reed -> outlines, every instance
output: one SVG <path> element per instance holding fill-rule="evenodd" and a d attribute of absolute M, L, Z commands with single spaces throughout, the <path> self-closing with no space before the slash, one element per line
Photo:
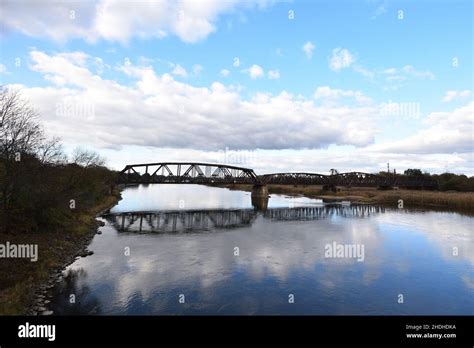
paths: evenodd
<path fill-rule="evenodd" d="M 317 185 L 300 186 L 280 185 L 268 185 L 269 194 L 301 195 L 312 198 L 318 198 L 327 201 L 350 201 L 355 203 L 382 204 L 398 206 L 400 199 L 403 200 L 403 204 L 406 208 L 411 206 L 441 208 L 465 212 L 474 214 L 474 192 L 456 192 L 448 191 L 444 192 L 438 191 L 409 190 L 405 189 L 395 190 L 378 190 L 375 188 L 362 188 L 358 187 L 348 188 L 339 188 L 337 192 L 331 192 L 323 191 L 321 186 Z M 228 189 L 251 191 L 252 185 L 228 185 Z"/>

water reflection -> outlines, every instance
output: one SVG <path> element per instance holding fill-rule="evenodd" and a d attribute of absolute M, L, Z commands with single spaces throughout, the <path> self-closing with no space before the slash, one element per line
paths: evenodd
<path fill-rule="evenodd" d="M 143 212 L 131 212 L 115 214 L 107 214 L 103 216 L 118 232 L 185 232 L 208 231 L 241 227 L 250 225 L 255 221 L 258 211 L 247 209 L 237 209 L 235 210 L 194 210 Z M 296 221 L 324 219 L 332 216 L 336 216 L 357 218 L 366 217 L 376 213 L 384 212 L 386 208 L 366 205 L 357 205 L 345 206 L 336 204 L 313 207 L 283 208 L 276 208 L 265 210 L 261 215 L 266 219 Z"/>
<path fill-rule="evenodd" d="M 264 211 L 268 209 L 269 197 L 268 195 L 263 195 L 255 194 L 253 191 L 251 194 L 251 203 L 255 210 Z"/>
<path fill-rule="evenodd" d="M 199 211 L 186 211 L 148 212 L 138 213 L 138 212 L 115 214 L 108 214 L 103 217 L 112 224 L 117 231 L 122 232 L 180 232 L 203 231 L 222 229 L 235 228 L 250 225 L 256 217 L 256 212 L 253 210 L 203 210 Z"/>
<path fill-rule="evenodd" d="M 165 184 L 161 185 L 141 185 L 128 187 L 122 194 L 123 199 L 114 207 L 111 209 L 111 213 L 154 211 L 203 210 L 240 209 L 251 209 L 264 210 L 268 208 L 291 207 L 322 205 L 322 201 L 317 199 L 312 199 L 304 197 L 286 197 L 282 195 L 271 195 L 271 198 L 260 196 L 252 196 L 251 192 L 236 191 L 214 187 L 210 187 L 201 185 L 183 184 Z"/>
<path fill-rule="evenodd" d="M 315 201 L 272 195 L 267 212 L 256 211 L 250 206 L 248 193 L 223 190 L 219 193 L 213 190 L 209 195 L 199 189 L 185 199 L 180 188 L 172 197 L 157 195 L 159 189 L 143 192 L 143 198 L 160 201 L 156 205 L 140 202 L 134 206 L 135 193 L 124 192 L 124 200 L 104 218 L 105 225 L 89 247 L 95 254 L 78 260 L 68 268 L 72 271 L 84 270 L 83 276 L 76 276 L 76 285 L 61 284 L 66 290 L 53 301 L 55 313 L 70 313 L 65 294 L 72 291 L 83 292 L 81 304 L 74 313 L 129 314 L 362 314 L 474 314 L 474 245 L 473 218 L 454 213 L 426 212 L 366 206 L 324 205 Z M 351 258 L 329 258 L 325 256 L 325 246 L 334 243 L 364 245 L 365 255 L 363 263 Z M 176 207 L 180 197 L 193 206 Z M 295 295 L 295 303 L 288 303 L 289 293 Z M 185 295 L 185 304 L 178 303 L 180 293 Z M 401 292 L 406 302 L 399 304 L 397 300 Z M 202 197 L 215 197 L 212 205 Z M 214 208 L 221 198 L 223 207 Z M 232 204 L 225 202 L 230 192 Z M 454 256 L 452 247 L 457 247 L 458 253 Z M 235 208 L 237 202 L 245 205 Z M 166 187 L 167 194 L 173 193 Z"/>
<path fill-rule="evenodd" d="M 63 277 L 63 281 L 55 289 L 54 301 L 51 307 L 55 314 L 60 315 L 70 315 L 87 314 L 92 315 L 101 313 L 100 304 L 98 300 L 91 292 L 89 287 L 86 282 L 87 273 L 84 269 L 81 268 L 77 269 L 68 269 Z"/>

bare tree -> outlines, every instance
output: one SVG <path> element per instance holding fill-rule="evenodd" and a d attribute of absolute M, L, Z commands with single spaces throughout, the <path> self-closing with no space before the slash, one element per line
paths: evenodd
<path fill-rule="evenodd" d="M 95 167 L 104 166 L 105 164 L 105 159 L 103 158 L 97 153 L 96 152 L 80 148 L 76 148 L 73 153 L 72 156 L 72 162 L 78 165 L 85 167 Z"/>
<path fill-rule="evenodd" d="M 330 169 L 330 174 L 333 175 L 337 175 L 339 173 L 337 169 Z"/>
<path fill-rule="evenodd" d="M 16 153 L 33 153 L 37 148 L 43 139 L 43 132 L 37 120 L 38 116 L 38 112 L 31 107 L 26 101 L 22 99 L 19 91 L 5 88 L 1 88 L 0 93 L 0 155 L 7 160 L 13 159 Z"/>
<path fill-rule="evenodd" d="M 10 212 L 20 198 L 19 192 L 24 188 L 28 178 L 24 174 L 26 166 L 20 165 L 19 160 L 23 164 L 25 157 L 34 156 L 38 147 L 44 139 L 42 129 L 37 121 L 38 113 L 21 96 L 19 91 L 0 87 L 0 180 L 0 230 L 9 230 L 11 218 L 16 215 Z"/>
<path fill-rule="evenodd" d="M 38 158 L 40 162 L 44 164 L 49 163 L 53 164 L 66 163 L 67 161 L 67 157 L 63 150 L 62 143 L 61 145 L 60 140 L 57 136 L 49 140 L 44 139 L 38 147 L 36 153 Z"/>

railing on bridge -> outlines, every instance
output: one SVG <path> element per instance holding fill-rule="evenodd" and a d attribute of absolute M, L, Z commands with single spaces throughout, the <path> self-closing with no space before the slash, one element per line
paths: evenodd
<path fill-rule="evenodd" d="M 292 173 L 279 173 L 267 174 L 258 176 L 252 169 L 222 164 L 215 164 L 195 162 L 184 163 L 180 162 L 162 162 L 158 163 L 137 164 L 127 165 L 120 173 L 119 182 L 132 184 L 145 183 L 215 184 L 241 184 L 264 185 L 270 184 L 287 185 L 320 185 L 334 188 L 338 186 L 353 187 L 387 187 L 438 189 L 438 184 L 436 180 L 423 176 L 411 176 L 391 174 L 380 175 L 358 172 L 339 173 L 334 175 L 298 172 Z"/>

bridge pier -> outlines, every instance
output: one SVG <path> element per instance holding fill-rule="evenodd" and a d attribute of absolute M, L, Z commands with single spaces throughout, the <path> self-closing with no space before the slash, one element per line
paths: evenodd
<path fill-rule="evenodd" d="M 268 189 L 267 185 L 255 184 L 252 189 L 251 198 L 252 206 L 257 210 L 266 210 L 268 206 L 269 196 Z"/>

